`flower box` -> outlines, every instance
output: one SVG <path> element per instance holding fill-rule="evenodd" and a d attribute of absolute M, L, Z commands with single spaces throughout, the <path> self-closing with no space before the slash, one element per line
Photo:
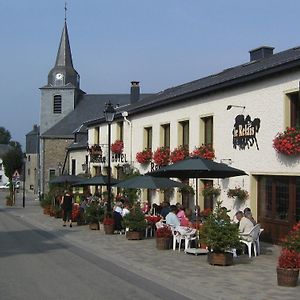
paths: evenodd
<path fill-rule="evenodd" d="M 287 127 L 285 131 L 277 134 L 273 141 L 273 146 L 275 150 L 279 153 L 290 156 L 297 155 L 300 153 L 300 130 L 293 127 Z"/>
<path fill-rule="evenodd" d="M 169 148 L 161 147 L 160 147 L 154 152 L 153 157 L 153 159 L 156 165 L 161 166 L 168 165 L 168 164 L 170 160 L 170 152 Z"/>
<path fill-rule="evenodd" d="M 116 140 L 115 142 L 111 144 L 111 149 L 112 153 L 118 154 L 122 154 L 123 153 L 124 145 L 123 141 L 121 140 Z"/>
<path fill-rule="evenodd" d="M 189 152 L 187 148 L 188 147 L 180 146 L 176 148 L 170 153 L 170 160 L 173 164 L 174 163 L 178 161 L 184 160 L 185 158 L 189 156 Z"/>
<path fill-rule="evenodd" d="M 200 147 L 196 147 L 191 154 L 192 157 L 200 157 L 205 159 L 212 160 L 215 158 L 215 152 L 211 145 L 209 144 L 207 145 L 201 145 Z"/>
<path fill-rule="evenodd" d="M 145 164 L 150 163 L 151 160 L 153 155 L 152 151 L 150 149 L 146 149 L 140 152 L 137 152 L 136 156 L 136 160 L 141 164 Z"/>

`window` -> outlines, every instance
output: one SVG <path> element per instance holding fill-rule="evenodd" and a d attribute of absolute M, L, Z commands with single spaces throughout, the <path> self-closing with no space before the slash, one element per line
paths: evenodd
<path fill-rule="evenodd" d="M 144 143 L 144 148 L 149 149 L 151 150 L 152 148 L 152 127 L 145 127 L 144 130 L 144 138 L 145 136 Z"/>
<path fill-rule="evenodd" d="M 165 124 L 161 125 L 162 133 L 162 146 L 166 148 L 170 148 L 170 124 L 168 123 L 169 124 Z"/>
<path fill-rule="evenodd" d="M 71 161 L 71 173 L 72 175 L 76 175 L 76 161 L 77 160 L 73 159 Z"/>
<path fill-rule="evenodd" d="M 28 162 L 30 162 L 31 158 L 29 154 L 27 158 Z"/>
<path fill-rule="evenodd" d="M 54 96 L 53 107 L 53 113 L 56 114 L 61 114 L 62 112 L 62 99 L 61 95 L 56 95 Z"/>
<path fill-rule="evenodd" d="M 30 175 L 30 169 L 28 167 L 27 174 L 29 177 Z"/>
<path fill-rule="evenodd" d="M 123 121 L 121 122 L 117 122 L 117 139 L 118 139 L 123 141 L 124 139 L 124 137 L 123 134 L 124 136 L 123 127 L 124 129 L 123 125 Z"/>
<path fill-rule="evenodd" d="M 0 164 L 0 170 L 4 169 L 3 168 L 3 164 L 1 162 Z"/>
<path fill-rule="evenodd" d="M 55 169 L 50 169 L 49 172 L 49 180 L 53 179 L 55 176 Z"/>
<path fill-rule="evenodd" d="M 189 148 L 189 121 L 181 121 L 183 122 L 179 122 L 179 145 L 185 146 L 185 147 Z"/>
<path fill-rule="evenodd" d="M 290 102 L 290 126 L 300 128 L 300 104 L 299 93 L 297 92 L 295 93 L 293 93 L 289 94 Z"/>
<path fill-rule="evenodd" d="M 211 116 L 203 118 L 202 119 L 202 120 L 204 128 L 204 132 L 203 143 L 206 145 L 213 145 L 213 117 Z"/>
<path fill-rule="evenodd" d="M 3 178 L 2 179 L 2 175 L 0 175 L 0 182 L 2 182 Z"/>
<path fill-rule="evenodd" d="M 94 130 L 94 144 L 100 144 L 100 127 L 95 127 Z"/>

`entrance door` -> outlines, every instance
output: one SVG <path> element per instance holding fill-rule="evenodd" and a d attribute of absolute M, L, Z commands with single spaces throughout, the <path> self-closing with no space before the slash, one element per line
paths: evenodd
<path fill-rule="evenodd" d="M 300 220 L 300 177 L 276 176 L 259 176 L 258 181 L 258 221 L 264 229 L 264 232 L 262 237 L 265 241 L 277 243 L 288 233 L 293 224 Z"/>

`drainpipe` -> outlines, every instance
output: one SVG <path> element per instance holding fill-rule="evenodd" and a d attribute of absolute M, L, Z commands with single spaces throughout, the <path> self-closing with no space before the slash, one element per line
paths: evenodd
<path fill-rule="evenodd" d="M 132 156 L 132 122 L 127 119 L 128 113 L 129 112 L 125 111 L 123 113 L 122 111 L 122 116 L 124 120 L 128 125 L 129 123 L 130 129 L 130 163 L 131 165 L 133 161 Z"/>

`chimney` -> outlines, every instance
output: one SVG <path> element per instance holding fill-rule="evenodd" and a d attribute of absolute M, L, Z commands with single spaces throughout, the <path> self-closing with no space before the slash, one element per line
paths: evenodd
<path fill-rule="evenodd" d="M 131 85 L 130 102 L 131 104 L 136 102 L 139 101 L 140 95 L 140 89 L 139 82 L 137 81 L 131 81 Z"/>
<path fill-rule="evenodd" d="M 273 55 L 273 52 L 274 48 L 272 47 L 266 46 L 263 46 L 256 48 L 249 51 L 250 55 L 250 60 L 251 62 L 257 60 L 264 58 L 269 57 Z"/>

